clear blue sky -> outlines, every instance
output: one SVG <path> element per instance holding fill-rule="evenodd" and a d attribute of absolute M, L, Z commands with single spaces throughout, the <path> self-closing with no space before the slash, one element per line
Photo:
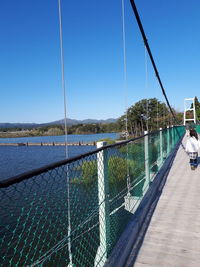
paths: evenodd
<path fill-rule="evenodd" d="M 58 0 L 1 0 L 0 6 L 0 122 L 49 122 L 63 118 L 63 96 L 61 84 L 58 7 Z M 117 118 L 125 112 L 125 93 L 123 87 L 123 63 L 122 30 L 121 0 L 96 0 L 74 1 L 62 0 L 64 49 L 65 57 L 65 71 L 67 95 L 67 117 L 74 119 L 83 119 L 92 118 L 96 119 Z M 156 64 L 170 102 L 177 110 L 183 110 L 183 98 L 199 96 L 200 92 L 200 30 L 200 1 L 172 0 L 165 1 L 155 0 L 135 0 Z M 147 89 L 145 89 L 145 55 L 143 42 L 130 5 L 129 0 L 125 0 L 126 47 L 127 57 L 127 67 L 128 107 L 143 98 L 156 97 L 163 101 L 162 95 L 150 63 L 148 59 L 148 78 Z"/>

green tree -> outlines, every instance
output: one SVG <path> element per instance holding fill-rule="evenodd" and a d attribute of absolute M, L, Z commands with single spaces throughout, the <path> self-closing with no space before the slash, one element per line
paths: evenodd
<path fill-rule="evenodd" d="M 160 102 L 160 101 L 155 98 L 151 98 L 149 99 L 143 99 L 139 101 L 130 107 L 127 111 L 127 119 L 128 131 L 130 135 L 135 135 L 137 136 L 142 134 L 145 130 L 152 131 L 157 129 L 161 127 L 163 128 L 170 124 L 170 119 L 171 121 L 170 114 L 168 108 L 165 103 Z M 125 130 L 126 117 L 126 113 L 124 115 L 120 117 L 118 121 L 119 127 L 121 130 Z"/>
<path fill-rule="evenodd" d="M 57 127 L 53 128 L 49 128 L 47 132 L 45 134 L 49 136 L 54 136 L 63 135 L 64 133 L 65 132 L 61 129 Z"/>
<path fill-rule="evenodd" d="M 200 102 L 199 102 L 197 97 L 195 95 L 195 102 L 196 116 L 198 121 L 200 121 Z"/>

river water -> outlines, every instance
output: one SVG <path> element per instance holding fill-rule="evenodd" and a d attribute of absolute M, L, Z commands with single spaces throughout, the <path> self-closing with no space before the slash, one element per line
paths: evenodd
<path fill-rule="evenodd" d="M 71 243 L 73 263 L 77 266 L 93 266 L 98 248 L 100 232 L 99 227 L 99 216 L 98 209 L 99 205 L 98 194 L 98 185 L 97 172 L 93 178 L 93 182 L 80 184 L 73 183 L 73 179 L 81 178 L 82 173 L 78 167 L 80 167 L 81 161 L 77 165 L 70 164 L 67 172 L 60 168 L 32 178 L 0 190 L 0 230 L 0 259 L 2 260 L 0 266 L 30 266 L 41 257 L 50 255 L 49 251 L 54 251 L 51 257 L 47 257 L 46 262 L 41 266 L 68 266 L 69 262 L 68 238 L 66 238 L 69 234 L 68 229 L 69 221 L 71 225 L 71 237 L 73 241 Z M 2 180 L 39 167 L 64 159 L 65 155 L 65 147 L 61 146 L 0 146 L 0 176 Z M 122 208 L 110 216 L 110 224 L 112 227 L 112 235 L 110 249 L 111 250 L 132 214 Z M 118 192 L 124 192 L 125 183 L 113 183 L 110 193 L 110 199 L 117 195 L 111 205 L 111 211 L 121 206 L 124 201 L 123 195 Z M 118 134 L 97 134 L 95 135 L 69 136 L 68 141 L 79 142 L 89 142 L 108 137 L 114 139 L 118 138 Z M 7 142 L 63 142 L 65 137 L 42 137 L 28 138 L 6 139 Z M 71 157 L 89 151 L 94 150 L 95 146 L 69 146 L 69 156 Z M 68 187 L 66 174 L 70 173 L 70 177 L 69 200 L 68 197 Z M 5 142 L 5 139 L 1 139 L 0 142 Z M 68 217 L 70 211 L 70 222 Z"/>
<path fill-rule="evenodd" d="M 65 159 L 65 146 L 18 146 L 0 146 L 0 181 L 37 168 Z M 65 136 L 42 136 L 40 137 L 32 137 L 10 138 L 0 138 L 0 143 L 24 143 L 28 142 L 32 143 L 45 142 L 65 142 Z M 115 133 L 105 133 L 103 134 L 77 135 L 68 135 L 67 139 L 69 143 L 70 142 L 88 142 L 97 141 L 104 138 L 117 139 L 119 135 Z M 94 150 L 96 146 L 68 146 L 69 157 L 72 157 Z"/>

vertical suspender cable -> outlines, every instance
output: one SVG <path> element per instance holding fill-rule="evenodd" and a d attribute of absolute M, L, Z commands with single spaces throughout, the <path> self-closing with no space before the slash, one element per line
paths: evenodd
<path fill-rule="evenodd" d="M 157 103 L 157 130 L 159 130 L 158 121 L 158 116 L 159 114 L 158 115 L 159 111 L 158 108 L 159 110 L 158 105 L 158 100 Z"/>
<path fill-rule="evenodd" d="M 148 87 L 148 70 L 147 57 L 147 53 L 146 48 L 144 45 L 145 51 L 145 89 L 147 93 Z M 148 128 L 149 124 L 148 122 L 149 120 L 149 110 L 148 103 L 148 99 L 147 97 L 146 108 L 146 122 L 147 132 L 149 132 L 149 126 Z"/>
<path fill-rule="evenodd" d="M 61 65 L 62 81 L 62 85 L 64 101 L 64 116 L 65 134 L 65 157 L 68 158 L 68 154 L 67 137 L 67 118 L 66 113 L 67 115 L 66 100 L 66 92 L 65 81 L 64 64 L 64 53 L 63 44 L 62 27 L 62 17 L 61 4 L 60 0 L 58 0 L 59 10 L 59 19 L 60 37 L 60 45 L 61 61 Z"/>
<path fill-rule="evenodd" d="M 122 19 L 123 37 L 123 53 L 124 77 L 124 86 L 125 100 L 125 104 L 126 116 L 125 121 L 126 137 L 126 141 L 128 138 L 128 113 L 127 100 L 128 96 L 127 87 L 127 73 L 126 56 L 126 44 L 125 27 L 125 9 L 124 0 L 122 0 Z M 128 194 L 130 194 L 130 177 L 129 173 L 128 158 L 128 143 L 127 146 L 127 152 L 126 150 L 127 156 L 127 186 Z"/>
<path fill-rule="evenodd" d="M 125 101 L 125 107 L 126 113 L 125 117 L 126 116 L 125 122 L 126 136 L 126 140 L 128 137 L 128 116 L 127 111 L 128 113 L 127 106 L 127 100 L 128 96 L 126 95 L 128 95 L 127 90 L 127 73 L 126 56 L 126 46 L 125 29 L 125 21 L 124 0 L 122 0 L 122 19 L 123 35 L 123 54 L 124 76 L 124 85 Z"/>
<path fill-rule="evenodd" d="M 176 118 L 174 113 L 171 107 L 169 102 L 164 88 L 159 75 L 156 65 L 151 52 L 146 36 L 140 19 L 136 6 L 134 0 L 130 0 L 131 5 L 136 18 L 136 20 L 138 24 L 142 37 L 148 53 L 152 64 L 155 72 L 155 74 L 157 78 L 163 94 L 164 96 L 171 113 L 173 115 L 175 122 L 176 120 Z"/>
<path fill-rule="evenodd" d="M 178 126 L 178 122 L 174 113 L 172 109 L 168 99 L 164 88 L 160 77 L 158 71 L 152 54 L 146 37 L 141 21 L 135 4 L 134 0 L 130 0 L 131 5 L 139 28 L 145 45 L 151 61 L 156 76 L 160 86 L 163 94 L 165 98 L 167 104 L 172 115 L 174 119 Z M 181 137 L 177 129 L 178 128 L 175 128 L 179 137 L 181 138 Z M 184 149 L 184 146 L 181 141 L 181 145 Z"/>
<path fill-rule="evenodd" d="M 60 37 L 60 44 L 61 58 L 61 62 L 62 80 L 62 84 L 64 100 L 64 112 L 65 130 L 65 154 L 66 158 L 68 158 L 68 154 L 67 137 L 67 127 L 66 104 L 66 90 L 65 85 L 64 66 L 64 54 L 63 47 L 62 28 L 62 19 L 61 4 L 61 0 L 58 0 L 59 15 L 59 19 Z M 71 241 L 71 224 L 70 205 L 70 184 L 69 179 L 68 164 L 67 167 L 67 190 L 68 208 L 68 244 L 69 260 L 70 262 L 68 266 L 73 266 L 72 260 Z"/>

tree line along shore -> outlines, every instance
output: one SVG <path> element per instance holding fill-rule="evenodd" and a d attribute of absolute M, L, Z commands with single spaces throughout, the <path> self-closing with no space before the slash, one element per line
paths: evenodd
<path fill-rule="evenodd" d="M 86 134 L 109 133 L 116 132 L 121 133 L 125 132 L 126 128 L 126 120 L 127 122 L 127 128 L 129 136 L 138 136 L 142 134 L 145 130 L 152 131 L 157 130 L 160 128 L 165 128 L 168 126 L 175 124 L 174 120 L 166 104 L 162 102 L 155 98 L 148 99 L 143 99 L 139 101 L 127 109 L 127 113 L 123 114 L 116 122 L 108 123 L 93 123 L 87 124 L 67 125 L 67 134 Z M 34 128 L 29 128 L 25 129 L 17 127 L 18 128 L 4 128 L 0 129 L 0 138 L 26 137 L 43 136 L 56 136 L 65 134 L 64 125 L 61 124 L 57 125 L 48 125 L 40 127 Z M 183 113 L 176 111 L 174 108 L 173 111 L 177 118 L 176 123 L 183 124 Z M 197 97 L 195 97 L 196 116 L 200 118 L 200 103 Z"/>

